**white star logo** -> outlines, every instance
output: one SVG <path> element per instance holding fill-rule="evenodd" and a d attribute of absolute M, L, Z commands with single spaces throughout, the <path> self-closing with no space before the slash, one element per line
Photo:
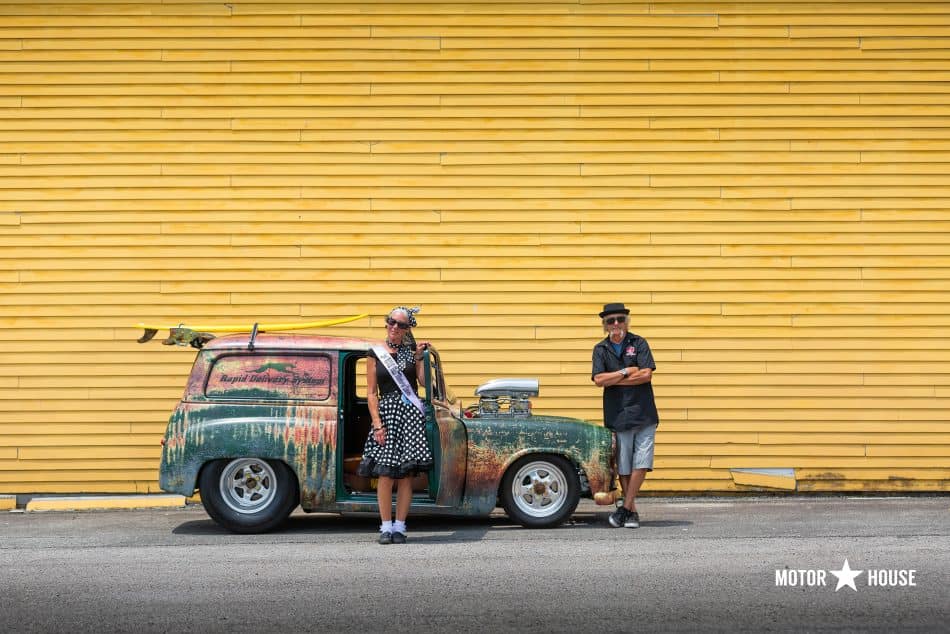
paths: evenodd
<path fill-rule="evenodd" d="M 855 583 L 855 578 L 863 572 L 862 570 L 852 570 L 847 559 L 845 559 L 841 570 L 828 570 L 831 574 L 835 575 L 838 579 L 837 585 L 835 589 L 836 592 L 845 586 L 850 586 L 853 590 L 857 591 Z"/>

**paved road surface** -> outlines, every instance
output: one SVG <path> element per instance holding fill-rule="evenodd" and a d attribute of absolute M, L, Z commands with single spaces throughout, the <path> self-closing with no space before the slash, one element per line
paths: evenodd
<path fill-rule="evenodd" d="M 410 544 L 383 547 L 374 543 L 374 517 L 294 514 L 283 533 L 243 536 L 222 532 L 198 507 L 183 510 L 29 514 L 0 513 L 0 630 L 15 632 L 366 632 L 384 634 L 407 632 L 515 632 L 757 631 L 946 631 L 950 622 L 950 497 L 868 499 L 864 498 L 645 499 L 640 504 L 643 527 L 637 530 L 607 528 L 604 510 L 583 502 L 572 524 L 554 530 L 532 531 L 513 526 L 503 515 L 484 520 L 410 519 Z M 868 570 L 913 570 L 915 586 L 868 587 Z M 825 586 L 776 587 L 776 570 L 788 567 L 816 580 L 823 570 Z M 845 558 L 853 570 L 862 570 L 851 587 L 835 590 Z"/>

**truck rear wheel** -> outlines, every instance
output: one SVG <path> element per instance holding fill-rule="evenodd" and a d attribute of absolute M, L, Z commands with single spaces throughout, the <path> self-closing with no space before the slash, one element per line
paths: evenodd
<path fill-rule="evenodd" d="M 220 525 L 235 533 L 260 533 L 272 530 L 283 523 L 299 502 L 299 487 L 295 474 L 284 462 L 248 457 L 233 459 L 217 460 L 206 465 L 198 479 L 202 502 L 209 516 Z"/>

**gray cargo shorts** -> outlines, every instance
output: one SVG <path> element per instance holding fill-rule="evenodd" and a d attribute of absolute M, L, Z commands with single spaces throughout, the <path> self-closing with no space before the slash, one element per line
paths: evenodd
<path fill-rule="evenodd" d="M 618 474 L 623 476 L 630 475 L 634 469 L 645 469 L 649 471 L 653 471 L 654 453 L 654 444 L 657 424 L 645 425 L 629 430 L 616 432 L 617 442 L 617 464 Z"/>

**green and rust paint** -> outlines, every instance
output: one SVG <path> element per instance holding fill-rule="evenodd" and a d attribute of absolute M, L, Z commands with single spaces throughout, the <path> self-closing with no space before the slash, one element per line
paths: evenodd
<path fill-rule="evenodd" d="M 524 418 L 504 417 L 482 417 L 465 420 L 468 433 L 468 462 L 464 505 L 474 513 L 488 513 L 497 505 L 498 488 L 505 471 L 516 461 L 526 455 L 557 455 L 566 458 L 586 475 L 592 492 L 606 491 L 612 480 L 609 465 L 612 438 L 610 432 L 601 426 L 571 418 L 532 415 Z"/>
<path fill-rule="evenodd" d="M 306 511 L 374 510 L 375 500 L 338 499 L 339 430 L 343 358 L 353 350 L 364 355 L 371 342 L 358 339 L 296 335 L 260 335 L 250 351 L 246 334 L 216 339 L 198 353 L 183 398 L 171 416 L 167 427 L 160 469 L 160 488 L 183 495 L 193 495 L 201 467 L 212 460 L 251 457 L 284 461 L 298 477 L 302 508 Z M 437 463 L 431 500 L 416 500 L 413 505 L 437 514 L 486 515 L 498 505 L 499 484 L 505 472 L 516 460 L 527 455 L 559 455 L 569 460 L 587 477 L 592 494 L 610 489 L 611 432 L 600 426 L 576 419 L 546 416 L 457 418 L 451 403 L 429 403 L 432 426 L 430 437 Z"/>
<path fill-rule="evenodd" d="M 284 461 L 297 474 L 303 508 L 318 507 L 334 501 L 335 495 L 336 468 L 335 464 L 337 419 L 335 408 L 302 406 L 294 404 L 241 404 L 194 404 L 180 405 L 170 418 L 160 469 L 160 485 L 163 490 L 189 496 L 193 493 L 201 467 L 209 461 L 247 456 Z"/>
<path fill-rule="evenodd" d="M 295 471 L 300 488 L 301 504 L 306 510 L 320 508 L 335 501 L 338 399 L 335 369 L 338 365 L 338 351 L 316 350 L 299 344 L 311 338 L 288 335 L 263 337 L 253 351 L 247 348 L 245 335 L 217 340 L 198 353 L 183 398 L 170 418 L 166 433 L 160 469 L 160 485 L 163 490 L 190 495 L 194 492 L 200 468 L 209 461 L 247 456 L 283 461 Z M 332 339 L 339 345 L 347 340 Z"/>

